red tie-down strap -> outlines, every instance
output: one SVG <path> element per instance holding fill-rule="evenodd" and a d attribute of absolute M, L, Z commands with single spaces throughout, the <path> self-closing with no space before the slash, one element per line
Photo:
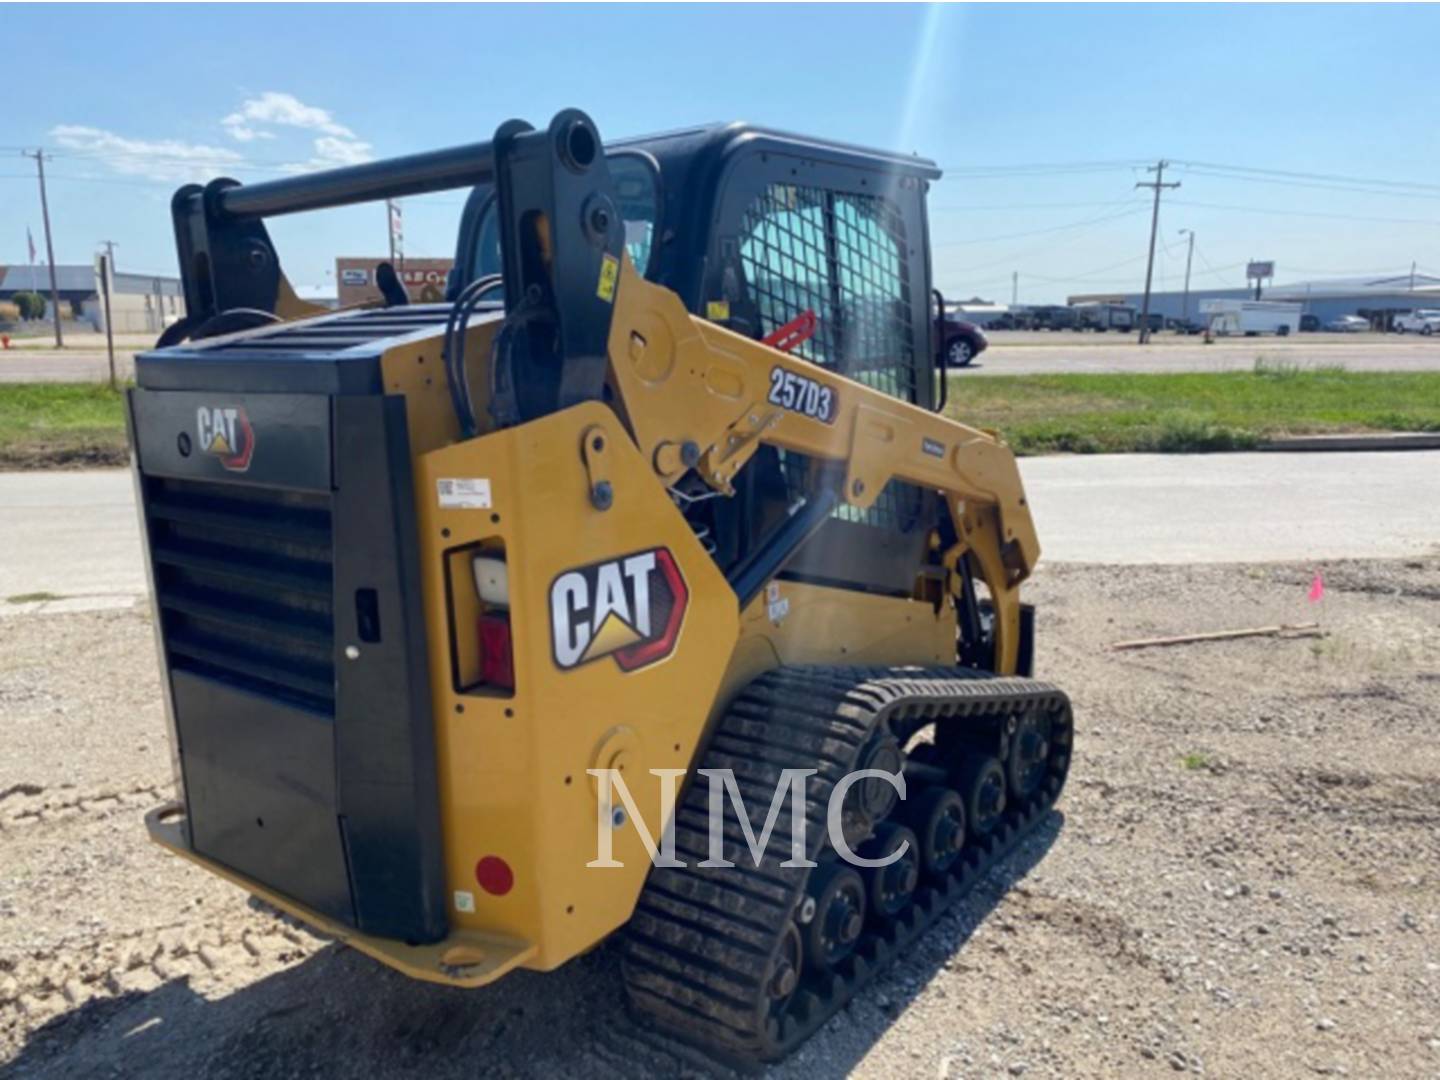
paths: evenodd
<path fill-rule="evenodd" d="M 813 310 L 807 309 L 795 318 L 784 324 L 762 339 L 763 344 L 788 353 L 813 336 L 818 326 L 818 319 Z"/>

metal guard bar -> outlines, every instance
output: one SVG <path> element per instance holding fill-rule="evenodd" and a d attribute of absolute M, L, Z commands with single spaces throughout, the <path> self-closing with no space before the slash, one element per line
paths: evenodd
<path fill-rule="evenodd" d="M 231 219 L 263 218 L 448 190 L 491 182 L 495 174 L 494 141 L 472 144 L 225 189 L 216 193 L 215 208 L 220 215 Z"/>

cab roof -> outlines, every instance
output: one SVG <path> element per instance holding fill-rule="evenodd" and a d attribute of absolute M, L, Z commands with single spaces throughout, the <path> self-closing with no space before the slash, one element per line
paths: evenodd
<path fill-rule="evenodd" d="M 635 149 L 647 151 L 659 158 L 713 154 L 723 159 L 742 150 L 759 149 L 815 157 L 907 174 L 926 180 L 937 180 L 943 173 L 933 160 L 915 155 L 908 155 L 812 136 L 801 135 L 739 121 L 706 124 L 654 134 L 607 141 L 607 147 L 614 150 Z"/>

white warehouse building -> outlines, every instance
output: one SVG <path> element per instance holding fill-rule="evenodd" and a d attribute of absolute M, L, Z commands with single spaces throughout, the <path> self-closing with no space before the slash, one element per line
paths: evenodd
<path fill-rule="evenodd" d="M 1322 324 L 1343 315 L 1358 315 L 1369 320 L 1376 329 L 1388 329 L 1395 315 L 1423 308 L 1440 308 L 1440 278 L 1422 273 L 1331 279 L 1268 286 L 1261 290 L 1261 300 L 1301 303 L 1301 314 L 1313 316 Z M 1200 303 L 1205 300 L 1254 298 L 1254 289 L 1197 289 L 1190 290 L 1188 297 L 1181 291 L 1151 292 L 1150 311 L 1171 319 L 1188 318 L 1202 322 Z M 1066 299 L 1069 304 L 1103 302 L 1128 304 L 1138 309 L 1142 306 L 1143 292 L 1071 295 Z"/>

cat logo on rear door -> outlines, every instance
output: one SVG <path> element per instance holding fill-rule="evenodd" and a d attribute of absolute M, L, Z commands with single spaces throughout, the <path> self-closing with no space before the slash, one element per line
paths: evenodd
<path fill-rule="evenodd" d="M 244 472 L 249 468 L 255 445 L 255 433 L 242 406 L 222 406 L 212 407 L 201 405 L 197 410 L 197 432 L 200 449 L 219 458 L 221 465 L 229 471 Z"/>
<path fill-rule="evenodd" d="M 550 604 L 553 658 L 558 667 L 565 671 L 610 656 L 622 671 L 629 673 L 664 659 L 674 651 L 688 602 L 688 588 L 672 554 L 663 546 L 565 571 L 556 578 L 550 587 Z"/>

